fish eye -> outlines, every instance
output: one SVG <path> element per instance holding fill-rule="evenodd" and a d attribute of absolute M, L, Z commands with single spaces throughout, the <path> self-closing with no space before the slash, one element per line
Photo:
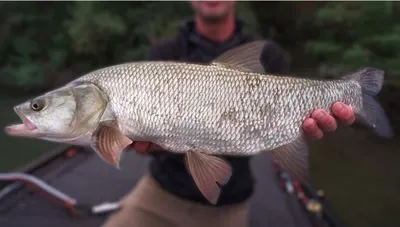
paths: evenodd
<path fill-rule="evenodd" d="M 45 101 L 41 99 L 35 99 L 37 100 L 33 100 L 30 105 L 30 108 L 35 111 L 41 111 L 45 106 Z"/>

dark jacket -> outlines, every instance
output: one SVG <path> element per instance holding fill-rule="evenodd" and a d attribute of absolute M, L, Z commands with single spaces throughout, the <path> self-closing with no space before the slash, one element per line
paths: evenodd
<path fill-rule="evenodd" d="M 147 60 L 168 60 L 192 62 L 209 62 L 224 52 L 232 48 L 256 39 L 256 37 L 249 34 L 245 26 L 242 21 L 237 20 L 235 33 L 230 39 L 222 43 L 217 43 L 207 39 L 194 30 L 194 20 L 189 20 L 181 27 L 179 35 L 172 39 L 159 42 L 151 47 Z M 209 204 L 197 188 L 191 176 L 186 169 L 183 160 L 183 155 L 166 152 L 154 152 L 150 155 L 154 157 L 150 166 L 150 172 L 162 188 L 175 195 L 182 198 L 207 204 Z M 225 159 L 232 165 L 233 171 L 232 177 L 226 186 L 222 190 L 217 206 L 220 205 L 236 203 L 246 200 L 250 197 L 253 191 L 254 181 L 250 165 L 250 157 L 230 157 Z M 269 41 L 264 50 L 261 59 L 266 72 L 275 73 L 284 73 L 289 71 L 289 63 L 284 51 L 273 42 Z"/>

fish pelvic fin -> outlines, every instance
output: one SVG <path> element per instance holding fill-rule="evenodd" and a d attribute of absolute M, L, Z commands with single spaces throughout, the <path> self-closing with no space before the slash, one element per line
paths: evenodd
<path fill-rule="evenodd" d="M 263 40 L 257 40 L 239 46 L 231 49 L 225 52 L 216 58 L 212 63 L 217 64 L 223 65 L 227 67 L 236 68 L 240 70 L 250 72 L 265 73 L 264 67 L 262 66 L 260 58 L 265 46 L 267 42 Z"/>
<path fill-rule="evenodd" d="M 212 204 L 215 205 L 219 198 L 221 190 L 220 185 L 222 186 L 226 184 L 231 177 L 232 173 L 232 169 L 229 163 L 222 159 L 218 157 L 211 155 L 206 154 L 196 151 L 188 151 L 185 155 L 185 163 L 186 167 L 190 173 L 196 185 L 205 198 Z"/>
<path fill-rule="evenodd" d="M 271 151 L 271 155 L 274 160 L 278 161 L 279 165 L 283 171 L 287 172 L 292 180 L 297 180 L 303 183 L 307 184 L 309 180 L 308 162 L 309 152 L 309 147 L 306 140 L 305 140 L 304 136 L 300 136 L 292 142 L 288 144 L 282 146 Z"/>
<path fill-rule="evenodd" d="M 133 142 L 128 138 L 119 130 L 118 126 L 115 121 L 104 121 L 106 122 L 101 122 L 97 128 L 92 135 L 91 144 L 92 147 L 101 158 L 106 162 L 116 168 L 119 169 L 120 158 L 124 148 L 125 148 Z"/>
<path fill-rule="evenodd" d="M 380 105 L 375 99 L 375 98 L 379 93 L 381 91 L 384 79 L 384 71 L 380 69 L 374 68 L 368 67 L 370 68 L 363 68 L 356 72 L 352 74 L 346 76 L 345 79 L 357 81 L 360 84 L 362 92 L 363 106 L 362 110 L 356 113 L 356 120 L 369 128 L 371 128 L 375 134 L 381 137 L 386 138 L 390 138 L 394 137 L 394 132 L 384 110 Z"/>

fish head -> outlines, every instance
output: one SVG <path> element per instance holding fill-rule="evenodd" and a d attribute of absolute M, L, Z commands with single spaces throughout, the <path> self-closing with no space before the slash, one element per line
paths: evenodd
<path fill-rule="evenodd" d="M 85 84 L 76 86 L 60 88 L 21 103 L 15 106 L 14 110 L 23 123 L 5 127 L 5 132 L 11 136 L 36 138 L 39 139 L 76 144 L 88 143 L 92 132 L 95 130 L 106 107 L 106 102 L 102 93 L 97 87 L 91 84 Z"/>

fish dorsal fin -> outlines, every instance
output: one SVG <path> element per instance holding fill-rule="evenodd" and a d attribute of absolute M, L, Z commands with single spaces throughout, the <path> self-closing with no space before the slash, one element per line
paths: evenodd
<path fill-rule="evenodd" d="M 211 63 L 215 64 L 219 64 L 231 67 L 232 68 L 237 68 L 242 70 L 251 72 L 264 73 L 265 71 L 261 63 L 260 59 L 263 48 L 267 41 L 261 40 L 256 40 L 258 41 L 253 41 L 231 49 L 222 54 L 218 57 Z"/>

